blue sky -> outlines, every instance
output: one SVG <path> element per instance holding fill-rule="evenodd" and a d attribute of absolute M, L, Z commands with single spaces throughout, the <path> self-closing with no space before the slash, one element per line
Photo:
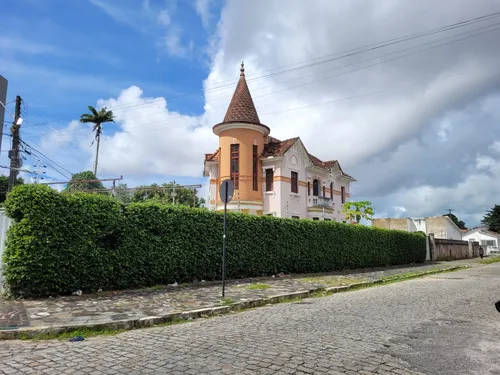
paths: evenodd
<path fill-rule="evenodd" d="M 441 0 L 438 7 L 433 0 L 264 0 L 17 0 L 2 8 L 2 31 L 0 35 L 0 74 L 9 79 L 9 101 L 20 95 L 24 98 L 22 138 L 72 173 L 91 169 L 94 152 L 91 130 L 76 121 L 89 105 L 105 105 L 117 115 L 117 123 L 106 126 L 101 144 L 98 177 L 122 176 L 128 185 L 171 182 L 207 184 L 202 176 L 203 154 L 215 151 L 218 141 L 211 127 L 222 120 L 239 76 L 239 64 L 244 61 L 249 86 L 261 121 L 270 127 L 272 136 L 282 139 L 299 136 L 310 153 L 324 160 L 338 160 L 344 170 L 358 180 L 352 185 L 353 200 L 371 200 L 378 217 L 419 217 L 445 214 L 448 208 L 468 224 L 477 224 L 487 210 L 497 203 L 500 180 L 500 49 L 500 0 Z M 399 39 L 401 43 L 387 45 L 377 51 L 364 50 L 358 55 L 340 57 L 348 50 L 424 32 L 418 40 Z M 462 22 L 487 15 L 492 15 L 470 25 Z M 53 170 L 46 170 L 57 180 L 65 178 Z M 6 152 L 1 153 L 0 164 L 7 164 Z M 442 28 L 462 21 L 460 28 Z M 1 148 L 8 150 L 8 136 Z M 439 34 L 424 33 L 439 28 Z M 28 155 L 25 166 L 34 161 Z"/>
<path fill-rule="evenodd" d="M 187 1 L 90 0 L 80 1 L 50 0 L 43 1 L 19 0 L 2 9 L 3 30 L 0 40 L 0 73 L 9 80 L 8 103 L 13 101 L 16 95 L 21 95 L 24 101 L 22 135 L 28 143 L 38 147 L 40 133 L 64 127 L 71 121 L 87 110 L 88 105 L 96 105 L 97 100 L 118 96 L 120 91 L 132 85 L 140 86 L 146 96 L 170 98 L 183 93 L 198 93 L 193 95 L 183 96 L 169 102 L 169 110 L 198 115 L 203 112 L 204 99 L 201 93 L 203 81 L 209 73 L 210 63 L 208 52 L 209 36 L 214 32 L 221 4 L 215 1 L 208 2 L 205 10 L 196 8 L 205 2 Z M 76 161 L 69 163 L 59 159 L 72 172 L 78 172 L 78 165 L 86 157 L 80 155 L 79 150 L 74 149 L 64 154 L 41 150 L 54 157 L 72 158 Z M 106 128 L 106 135 L 112 135 L 117 128 L 112 125 Z M 6 137 L 2 149 L 6 150 L 8 146 Z M 8 107 L 11 113 L 15 110 L 11 102 Z M 6 163 L 5 152 L 2 152 L 2 163 Z M 52 172 L 48 172 L 58 178 L 64 177 Z M 211 15 L 206 18 L 203 11 Z M 29 164 L 31 159 L 24 162 Z"/>

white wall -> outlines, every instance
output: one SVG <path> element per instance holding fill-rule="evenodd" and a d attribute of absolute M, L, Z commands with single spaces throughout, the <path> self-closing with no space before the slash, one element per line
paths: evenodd
<path fill-rule="evenodd" d="M 485 255 L 489 255 L 492 251 L 498 251 L 498 238 L 482 233 L 478 231 L 473 231 L 475 232 L 468 233 L 463 235 L 462 238 L 465 241 L 469 241 L 473 240 L 474 241 L 479 242 L 485 251 Z M 494 240 L 495 242 L 495 246 L 484 246 L 482 245 L 482 241 L 486 241 L 488 240 Z"/>
<path fill-rule="evenodd" d="M 0 293 L 4 292 L 3 291 L 3 282 L 2 267 L 2 263 L 3 253 L 5 249 L 5 244 L 7 231 L 9 228 L 11 224 L 11 219 L 6 216 L 4 210 L 0 208 Z"/>
<path fill-rule="evenodd" d="M 462 233 L 456 225 L 448 218 L 450 220 L 446 220 L 445 224 L 446 226 L 446 238 L 449 239 L 458 240 L 462 240 Z"/>
<path fill-rule="evenodd" d="M 410 232 L 414 232 L 421 231 L 427 234 L 427 229 L 425 219 L 417 219 L 409 218 L 408 221 L 408 231 Z"/>

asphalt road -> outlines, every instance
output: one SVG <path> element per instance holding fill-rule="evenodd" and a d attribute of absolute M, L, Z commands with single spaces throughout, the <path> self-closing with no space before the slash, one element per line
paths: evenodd
<path fill-rule="evenodd" d="M 131 331 L 115 336 L 92 338 L 76 343 L 53 341 L 32 342 L 10 341 L 0 342 L 0 373 L 9 374 L 25 373 L 74 374 L 299 374 L 434 374 L 438 375 L 482 374 L 500 374 L 500 314 L 495 310 L 494 303 L 500 299 L 500 263 L 492 265 L 326 297 L 305 300 L 301 303 L 280 304 L 230 315 L 166 327 Z"/>

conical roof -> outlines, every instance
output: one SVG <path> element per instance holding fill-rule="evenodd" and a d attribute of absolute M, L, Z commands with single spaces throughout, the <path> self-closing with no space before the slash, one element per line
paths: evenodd
<path fill-rule="evenodd" d="M 234 122 L 239 122 L 256 124 L 260 124 L 260 120 L 258 115 L 245 78 L 244 65 L 242 62 L 240 72 L 240 78 L 223 121 L 223 123 Z"/>

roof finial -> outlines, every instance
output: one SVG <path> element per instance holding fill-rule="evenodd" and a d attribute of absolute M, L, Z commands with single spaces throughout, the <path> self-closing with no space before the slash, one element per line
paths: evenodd
<path fill-rule="evenodd" d="M 242 60 L 240 71 L 240 76 L 244 76 L 245 75 L 244 72 L 245 71 L 244 67 L 244 63 Z"/>

